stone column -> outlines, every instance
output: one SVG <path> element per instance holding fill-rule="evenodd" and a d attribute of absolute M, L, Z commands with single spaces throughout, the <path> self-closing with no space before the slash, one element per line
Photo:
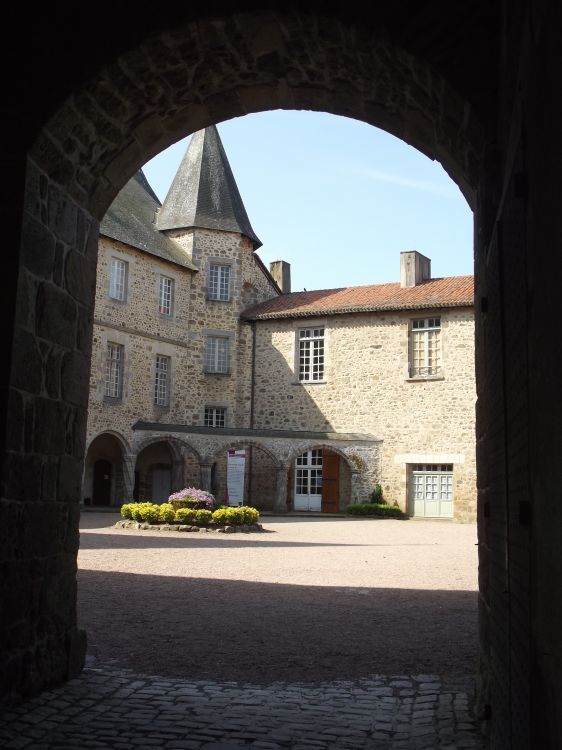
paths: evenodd
<path fill-rule="evenodd" d="M 351 470 L 350 487 L 351 504 L 361 502 L 360 495 L 360 471 L 356 470 Z"/>
<path fill-rule="evenodd" d="M 123 458 L 122 470 L 123 484 L 123 502 L 132 502 L 134 489 L 134 481 L 136 458 L 134 454 L 126 454 Z"/>
<path fill-rule="evenodd" d="M 274 509 L 276 512 L 283 513 L 287 513 L 287 470 L 283 465 L 277 466 L 276 483 L 276 493 Z"/>
<path fill-rule="evenodd" d="M 172 459 L 171 481 L 172 487 L 172 494 L 184 488 L 185 484 L 185 463 L 183 458 Z"/>
<path fill-rule="evenodd" d="M 211 481 L 212 467 L 212 463 L 200 463 L 201 489 L 211 492 Z"/>

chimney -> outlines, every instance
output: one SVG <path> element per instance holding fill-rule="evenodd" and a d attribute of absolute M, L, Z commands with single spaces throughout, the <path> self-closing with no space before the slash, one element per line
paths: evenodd
<path fill-rule="evenodd" d="M 431 278 L 431 260 L 417 251 L 406 251 L 400 253 L 400 288 L 407 288 L 414 287 L 422 282 Z"/>
<path fill-rule="evenodd" d="M 270 271 L 271 275 L 283 293 L 290 293 L 291 291 L 290 264 L 281 260 L 270 262 Z"/>

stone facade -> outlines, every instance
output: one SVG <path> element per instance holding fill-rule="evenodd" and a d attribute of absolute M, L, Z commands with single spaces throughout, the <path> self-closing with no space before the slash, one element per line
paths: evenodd
<path fill-rule="evenodd" d="M 174 228 L 183 221 L 225 222 L 221 214 L 184 219 L 183 193 L 172 186 L 173 199 L 160 210 L 174 226 L 162 232 L 172 243 L 173 260 L 104 234 L 100 237 L 88 422 L 88 449 L 83 486 L 83 501 L 116 505 L 134 498 L 162 500 L 188 483 L 210 489 L 223 501 L 227 494 L 227 449 L 245 448 L 247 452 L 244 498 L 263 510 L 285 511 L 302 508 L 296 501 L 296 458 L 305 451 L 320 450 L 332 467 L 338 488 L 330 510 L 343 510 L 351 502 L 366 502 L 380 483 L 386 500 L 414 516 L 412 470 L 421 466 L 446 467 L 452 478 L 453 511 L 431 513 L 461 520 L 475 520 L 475 497 L 473 312 L 470 303 L 442 293 L 438 308 L 415 302 L 429 281 L 430 260 L 415 252 L 401 254 L 401 271 L 409 262 L 414 270 L 407 284 L 396 285 L 395 294 L 415 290 L 405 309 L 360 309 L 291 316 L 291 305 L 302 300 L 302 293 L 284 295 L 255 252 L 256 239 L 244 213 L 242 222 L 252 236 L 224 229 L 195 226 Z M 410 378 L 413 319 L 439 319 L 439 373 Z M 303 382 L 299 377 L 298 338 L 302 328 L 322 328 L 325 364 L 321 382 Z M 209 372 L 206 350 L 208 336 L 228 343 L 228 362 L 223 372 Z M 120 395 L 107 394 L 108 345 L 120 347 Z M 155 401 L 156 356 L 168 358 L 165 404 Z M 228 270 L 227 292 L 220 301 L 210 294 L 211 266 Z M 114 261 L 123 264 L 123 299 L 116 300 L 111 292 L 111 268 Z M 171 283 L 171 309 L 164 314 L 158 305 L 162 277 Z M 206 407 L 221 412 L 221 425 L 211 424 L 205 418 Z M 281 310 L 279 319 L 261 315 L 271 301 Z M 201 158 L 198 189 L 209 179 Z M 233 177 L 223 178 L 222 191 L 235 190 Z M 284 286 L 290 285 L 289 266 L 284 263 Z M 211 132 L 217 155 L 220 142 L 215 129 Z M 346 290 L 359 299 L 364 288 Z M 192 157 L 187 175 L 193 181 Z"/>

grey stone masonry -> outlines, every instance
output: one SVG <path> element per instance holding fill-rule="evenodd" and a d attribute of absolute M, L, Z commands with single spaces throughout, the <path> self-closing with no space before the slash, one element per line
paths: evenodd
<path fill-rule="evenodd" d="M 380 750 L 476 750 L 482 747 L 473 713 L 473 686 L 464 678 L 443 680 L 437 675 L 374 675 L 370 679 L 317 683 L 275 683 L 265 686 L 180 680 L 116 671 L 87 668 L 82 676 L 0 715 L 0 745 L 7 750 L 54 750 L 58 748 L 103 748 L 121 750 L 141 748 L 226 750 L 230 748 L 251 747 L 261 750 L 327 748 L 376 748 Z"/>

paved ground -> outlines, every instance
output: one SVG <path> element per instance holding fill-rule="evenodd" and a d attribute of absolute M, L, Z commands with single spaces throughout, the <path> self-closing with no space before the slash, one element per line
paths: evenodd
<path fill-rule="evenodd" d="M 442 522 L 336 519 L 263 519 L 267 533 L 226 536 L 202 532 L 194 534 L 116 530 L 112 514 L 83 514 L 79 582 L 79 615 L 89 637 L 88 668 L 80 679 L 18 707 L 0 721 L 0 747 L 54 750 L 61 748 L 224 748 L 246 746 L 261 748 L 470 748 L 479 747 L 472 712 L 473 680 L 476 662 L 476 527 Z"/>

